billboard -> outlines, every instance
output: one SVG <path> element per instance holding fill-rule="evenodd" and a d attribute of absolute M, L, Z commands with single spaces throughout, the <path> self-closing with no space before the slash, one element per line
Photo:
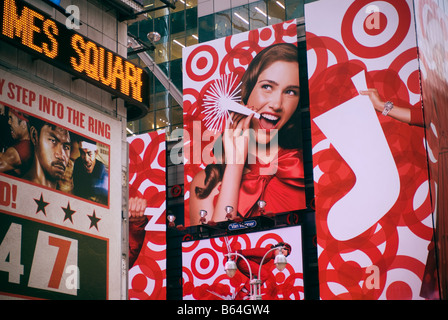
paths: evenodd
<path fill-rule="evenodd" d="M 433 232 L 423 118 L 412 1 L 331 1 L 323 0 L 305 5 L 306 30 L 314 175 L 320 294 L 322 299 L 423 299 L 420 293 L 430 242 Z"/>
<path fill-rule="evenodd" d="M 448 18 L 446 12 L 440 6 L 437 1 L 429 0 L 415 0 L 416 28 L 419 50 L 419 57 L 421 74 L 422 96 L 424 108 L 426 129 L 426 137 L 431 183 L 431 193 L 436 233 L 433 241 L 430 246 L 425 273 L 424 283 L 422 294 L 425 298 L 432 299 L 440 298 L 446 300 L 448 296 L 447 254 L 448 250 L 447 234 L 448 230 L 447 182 L 447 156 L 446 149 L 447 145 L 446 130 L 448 123 L 448 62 L 448 50 L 447 46 L 448 36 Z"/>
<path fill-rule="evenodd" d="M 251 297 L 250 282 L 256 278 L 261 280 L 261 300 L 304 300 L 304 295 L 301 226 L 296 226 L 275 230 L 250 233 L 239 235 L 230 235 L 223 237 L 183 242 L 182 246 L 183 274 L 183 300 L 243 300 L 254 299 L 255 290 Z M 284 253 L 287 259 L 287 265 L 283 271 L 279 271 L 274 264 L 276 252 L 275 246 L 280 245 L 288 249 Z M 237 263 L 237 272 L 232 278 L 226 274 L 225 266 L 229 258 Z"/>
<path fill-rule="evenodd" d="M 1 295 L 30 298 L 57 299 L 119 299 L 121 291 L 121 210 L 122 206 L 121 151 L 121 125 L 121 121 L 91 109 L 54 91 L 21 78 L 2 69 L 0 73 L 0 117 L 2 132 L 0 139 L 1 148 L 0 183 L 0 289 Z"/>
<path fill-rule="evenodd" d="M 300 94 L 299 68 L 298 63 L 296 20 L 281 23 L 184 48 L 183 57 L 184 130 L 183 135 L 185 203 L 185 226 L 194 225 L 211 221 L 218 222 L 226 219 L 245 218 L 256 216 L 263 212 L 275 214 L 305 208 L 304 178 L 301 141 Z"/>
<path fill-rule="evenodd" d="M 129 198 L 136 198 L 145 199 L 147 207 L 142 218 L 130 218 L 129 223 L 129 299 L 138 300 L 166 300 L 166 294 L 166 174 L 166 153 L 165 130 L 160 130 L 134 136 L 128 138 L 129 148 Z"/>

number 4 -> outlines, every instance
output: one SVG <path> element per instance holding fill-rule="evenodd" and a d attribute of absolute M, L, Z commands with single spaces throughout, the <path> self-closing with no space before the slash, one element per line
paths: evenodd
<path fill-rule="evenodd" d="M 24 266 L 20 263 L 21 259 L 21 243 L 22 227 L 20 224 L 12 223 L 11 224 L 0 246 L 0 271 L 4 271 L 9 273 L 8 282 L 19 284 L 20 282 L 20 277 L 24 272 Z"/>

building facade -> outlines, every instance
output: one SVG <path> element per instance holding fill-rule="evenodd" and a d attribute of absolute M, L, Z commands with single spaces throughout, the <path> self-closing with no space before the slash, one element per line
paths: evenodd
<path fill-rule="evenodd" d="M 1 298 L 198 300 L 237 299 L 332 300 L 447 299 L 447 284 L 446 127 L 448 22 L 446 0 L 365 1 L 301 0 L 103 0 L 2 0 L 1 5 L 0 64 L 0 286 Z M 227 206 L 213 219 L 218 203 L 226 167 L 219 161 L 219 138 L 215 137 L 210 152 L 199 142 L 200 160 L 194 163 L 197 141 L 214 130 L 205 121 L 222 106 L 210 103 L 209 90 L 221 85 L 234 90 L 257 55 L 278 44 L 298 47 L 299 84 L 289 85 L 284 93 L 300 98 L 282 134 L 283 141 L 298 139 L 301 146 L 281 144 L 281 160 L 273 174 L 260 174 L 266 162 L 246 163 L 237 191 L 240 201 Z M 136 195 L 148 199 L 143 220 L 129 219 L 128 199 Z M 266 127 L 274 128 L 280 116 L 257 114 Z M 209 177 L 216 180 L 212 186 L 213 200 L 206 192 Z M 204 173 L 204 187 L 194 179 Z M 295 205 L 298 188 L 301 204 Z M 298 73 L 290 68 L 284 76 Z"/>

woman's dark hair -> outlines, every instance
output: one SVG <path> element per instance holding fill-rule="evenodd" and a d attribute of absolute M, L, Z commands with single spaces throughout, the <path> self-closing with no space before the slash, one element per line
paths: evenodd
<path fill-rule="evenodd" d="M 241 98 L 243 103 L 246 105 L 250 95 L 258 80 L 260 74 L 273 63 L 278 61 L 293 62 L 299 63 L 299 55 L 297 46 L 289 43 L 280 43 L 267 47 L 260 52 L 259 52 L 250 63 L 241 80 Z M 301 125 L 300 108 L 298 105 L 295 111 L 289 120 L 279 132 L 278 142 L 280 147 L 287 149 L 302 148 L 301 135 Z"/>
<path fill-rule="evenodd" d="M 292 250 L 292 249 L 291 245 L 285 242 L 280 242 L 275 245 L 273 245 L 272 244 L 271 249 L 273 248 L 277 248 L 284 247 L 287 251 L 288 252 L 286 256 L 289 256 Z"/>
<path fill-rule="evenodd" d="M 222 180 L 225 168 L 225 164 L 210 164 L 206 166 L 205 171 L 206 176 L 204 182 L 205 186 L 204 188 L 196 187 L 195 189 L 195 193 L 198 198 L 201 199 L 207 198 L 215 186 Z"/>
<path fill-rule="evenodd" d="M 298 47 L 289 43 L 278 43 L 265 48 L 256 55 L 250 63 L 241 80 L 241 100 L 246 105 L 250 95 L 258 80 L 259 74 L 267 68 L 273 63 L 278 61 L 293 62 L 298 63 Z M 289 149 L 301 148 L 301 124 L 300 109 L 298 105 L 295 111 L 289 120 L 278 133 L 278 141 L 280 148 Z M 205 188 L 196 187 L 195 192 L 198 198 L 203 199 L 207 197 L 213 189 L 222 179 L 225 167 L 225 164 L 208 164 L 205 170 Z"/>
<path fill-rule="evenodd" d="M 298 49 L 295 45 L 287 43 L 278 43 L 265 48 L 257 54 L 248 66 L 241 80 L 241 98 L 243 103 L 246 104 L 252 91 L 255 86 L 261 72 L 262 72 L 272 64 L 277 61 L 296 62 L 298 63 Z"/>

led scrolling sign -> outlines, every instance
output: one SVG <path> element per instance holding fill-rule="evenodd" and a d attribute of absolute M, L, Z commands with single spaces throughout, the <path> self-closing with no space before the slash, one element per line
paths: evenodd
<path fill-rule="evenodd" d="M 18 47 L 22 48 L 53 65 L 106 90 L 112 94 L 125 100 L 128 108 L 128 118 L 139 117 L 147 113 L 149 105 L 149 77 L 146 71 L 109 50 L 78 33 L 67 28 L 64 24 L 57 22 L 20 0 L 3 0 L 3 4 L 0 9 L 1 29 L 0 38 Z"/>

